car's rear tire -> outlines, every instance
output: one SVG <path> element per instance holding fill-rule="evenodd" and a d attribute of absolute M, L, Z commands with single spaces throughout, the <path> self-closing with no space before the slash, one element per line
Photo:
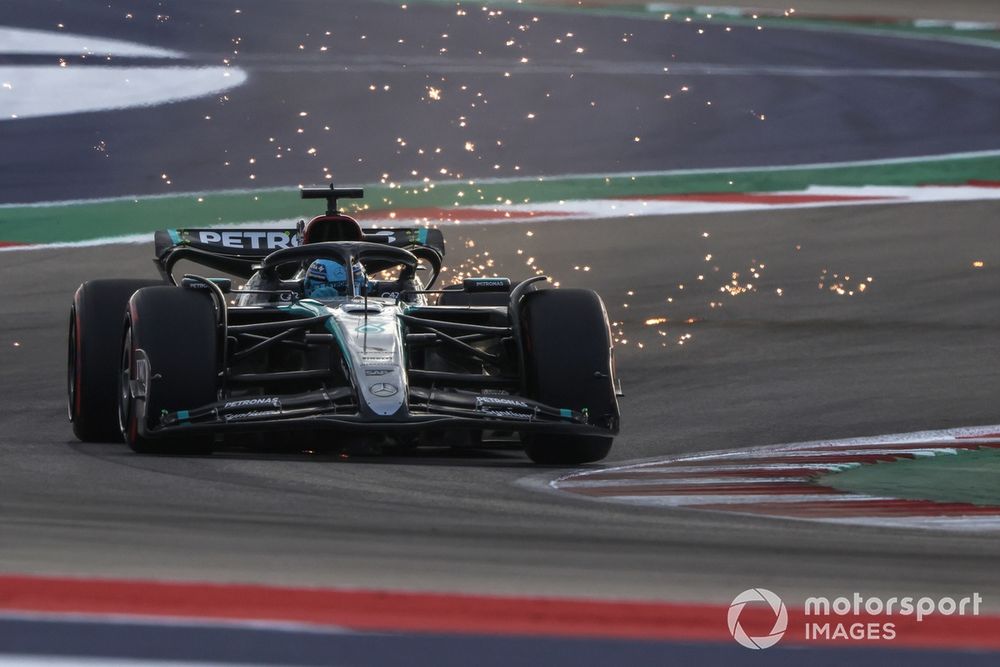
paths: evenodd
<path fill-rule="evenodd" d="M 580 289 L 549 289 L 526 294 L 521 303 L 521 321 L 528 389 L 531 398 L 553 407 L 586 412 L 592 425 L 607 429 L 609 435 L 564 435 L 528 434 L 524 437 L 526 454 L 535 462 L 546 464 L 579 464 L 602 460 L 609 453 L 619 421 L 619 412 L 614 384 L 614 366 L 611 335 L 603 302 L 594 291 Z"/>
<path fill-rule="evenodd" d="M 121 325 L 128 302 L 133 293 L 142 288 L 155 285 L 161 285 L 163 281 L 128 279 L 102 279 L 84 282 L 76 291 L 70 313 L 68 344 L 67 383 L 68 412 L 75 436 L 83 442 L 121 442 L 121 435 L 118 423 L 117 396 Z"/>
<path fill-rule="evenodd" d="M 148 380 L 145 387 L 145 405 L 144 416 L 147 428 L 157 426 L 161 414 L 199 407 L 217 401 L 218 373 L 218 357 L 215 307 L 211 294 L 204 290 L 198 291 L 175 287 L 164 286 L 138 290 L 130 300 L 120 349 L 119 422 L 122 434 L 133 452 L 149 454 L 211 454 L 214 436 L 203 434 L 162 437 L 144 437 L 139 426 L 139 417 L 136 408 L 137 398 L 133 396 L 128 380 L 137 380 L 137 363 L 141 357 L 148 365 Z"/>

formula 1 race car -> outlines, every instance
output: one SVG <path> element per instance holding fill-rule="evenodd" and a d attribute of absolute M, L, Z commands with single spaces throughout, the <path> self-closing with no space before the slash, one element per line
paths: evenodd
<path fill-rule="evenodd" d="M 155 261 L 163 280 L 92 280 L 81 285 L 74 296 L 69 325 L 68 398 L 73 431 L 81 441 L 125 440 L 136 453 L 209 453 L 223 443 L 258 438 L 335 446 L 360 439 L 402 449 L 421 445 L 519 443 L 535 463 L 574 464 L 604 459 L 620 424 L 612 338 L 603 301 L 593 290 L 551 288 L 542 275 L 515 283 L 506 278 L 467 278 L 457 285 L 432 290 L 443 265 L 444 241 L 441 230 L 424 228 L 362 229 L 355 219 L 337 212 L 337 199 L 363 197 L 362 189 L 303 188 L 302 198 L 327 199 L 327 213 L 293 229 L 178 229 L 155 232 Z M 173 276 L 179 262 L 193 263 L 229 277 Z"/>

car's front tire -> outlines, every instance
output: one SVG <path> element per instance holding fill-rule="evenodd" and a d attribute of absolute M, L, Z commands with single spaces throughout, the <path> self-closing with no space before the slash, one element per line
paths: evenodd
<path fill-rule="evenodd" d="M 587 413 L 590 424 L 607 431 L 607 435 L 563 435 L 529 434 L 524 437 L 526 454 L 537 463 L 571 465 L 593 462 L 605 458 L 610 451 L 619 420 L 619 412 L 614 384 L 614 366 L 611 335 L 603 302 L 594 291 L 580 289 L 550 289 L 527 293 L 520 303 L 526 377 L 530 397 L 547 405 Z"/>
<path fill-rule="evenodd" d="M 144 418 L 146 429 L 157 426 L 162 414 L 201 407 L 217 400 L 218 376 L 218 356 L 215 306 L 211 294 L 177 287 L 162 286 L 138 290 L 129 302 L 120 352 L 121 358 L 118 388 L 119 406 L 119 424 L 124 438 L 134 452 L 152 454 L 206 454 L 211 452 L 214 437 L 205 434 L 173 435 L 166 437 L 144 437 L 139 421 Z M 136 380 L 144 395 L 135 395 Z M 141 415 L 137 407 L 141 399 L 144 408 Z"/>
<path fill-rule="evenodd" d="M 82 283 L 74 295 L 69 321 L 67 365 L 67 386 L 68 414 L 76 437 L 83 442 L 121 442 L 117 414 L 117 401 L 119 346 L 122 320 L 130 297 L 139 289 L 154 285 L 161 285 L 162 281 L 127 279 L 100 279 Z"/>

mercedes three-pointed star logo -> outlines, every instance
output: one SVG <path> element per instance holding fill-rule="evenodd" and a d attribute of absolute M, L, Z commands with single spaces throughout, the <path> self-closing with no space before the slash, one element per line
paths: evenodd
<path fill-rule="evenodd" d="M 380 397 L 389 397 L 394 395 L 398 392 L 398 388 L 394 385 L 387 383 L 381 382 L 373 384 L 369 388 L 370 392 L 375 396 Z"/>

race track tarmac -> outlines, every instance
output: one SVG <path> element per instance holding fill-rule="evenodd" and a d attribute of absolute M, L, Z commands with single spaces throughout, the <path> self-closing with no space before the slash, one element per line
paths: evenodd
<path fill-rule="evenodd" d="M 462 591 L 578 594 L 605 597 L 691 599 L 726 602 L 747 586 L 767 586 L 793 598 L 829 590 L 916 591 L 1000 593 L 996 536 L 859 528 L 598 504 L 540 492 L 520 481 L 527 476 L 554 477 L 562 471 L 535 467 L 518 451 L 456 453 L 442 448 L 408 458 L 317 456 L 229 452 L 206 458 L 157 458 L 132 454 L 122 445 L 76 443 L 64 415 L 65 326 L 70 296 L 78 282 L 94 277 L 154 275 L 148 246 L 111 246 L 102 248 L 4 253 L 0 274 L 9 296 L 3 303 L 0 348 L 4 426 L 0 439 L 0 518 L 5 570 Z M 526 254 L 563 284 L 600 290 L 627 341 L 617 352 L 624 387 L 623 428 L 608 463 L 674 453 L 970 425 L 997 423 L 998 274 L 971 267 L 977 258 L 994 267 L 1000 259 L 993 233 L 996 204 L 968 203 L 898 207 L 881 206 L 651 219 L 449 228 L 449 264 L 454 267 L 488 249 L 501 271 L 518 277 Z M 841 296 L 817 285 L 823 271 L 873 279 L 865 293 Z M 717 290 L 735 272 L 745 273 L 752 260 L 765 265 L 755 291 L 725 298 Z M 664 328 L 643 324 L 658 316 L 671 319 Z"/>

